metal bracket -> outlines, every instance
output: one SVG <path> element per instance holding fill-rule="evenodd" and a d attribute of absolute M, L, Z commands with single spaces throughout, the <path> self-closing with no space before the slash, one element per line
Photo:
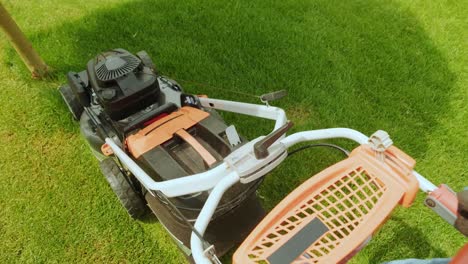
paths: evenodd
<path fill-rule="evenodd" d="M 226 128 L 225 132 L 228 140 L 231 146 L 237 146 L 240 142 L 241 144 L 241 140 L 238 134 L 234 125 L 232 125 L 227 128 Z"/>
<path fill-rule="evenodd" d="M 210 259 L 212 263 L 217 264 L 222 264 L 221 262 L 216 255 L 215 249 L 214 245 L 210 245 L 209 247 L 205 249 L 204 254 L 206 257 Z"/>

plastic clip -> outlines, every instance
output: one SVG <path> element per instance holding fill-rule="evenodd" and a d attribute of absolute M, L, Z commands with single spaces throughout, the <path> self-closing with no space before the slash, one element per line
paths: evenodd
<path fill-rule="evenodd" d="M 369 140 L 369 144 L 371 147 L 375 152 L 378 159 L 383 162 L 384 160 L 384 153 L 389 147 L 393 145 L 393 142 L 387 132 L 382 130 L 379 130 L 370 136 Z"/>

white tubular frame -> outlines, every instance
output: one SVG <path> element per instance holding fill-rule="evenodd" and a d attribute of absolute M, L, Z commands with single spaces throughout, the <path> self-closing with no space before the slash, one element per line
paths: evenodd
<path fill-rule="evenodd" d="M 437 186 L 436 186 L 431 182 L 416 171 L 413 171 L 414 176 L 416 177 L 419 183 L 419 186 L 420 190 L 426 193 L 429 193 L 437 189 Z"/>
<path fill-rule="evenodd" d="M 329 129 L 325 129 L 309 131 L 294 133 L 280 141 L 288 148 L 300 142 L 317 140 L 337 138 L 344 138 L 352 140 L 360 144 L 367 144 L 369 138 L 360 132 L 352 129 L 346 128 L 333 128 Z M 432 183 L 416 171 L 413 171 L 414 176 L 418 179 L 419 185 L 420 190 L 427 193 L 433 191 L 438 187 Z"/>
<path fill-rule="evenodd" d="M 142 169 L 110 138 L 106 138 L 106 142 L 112 149 L 114 153 L 119 159 L 142 184 L 148 191 L 160 191 L 169 197 L 175 197 L 203 191 L 211 191 L 195 223 L 194 227 L 202 237 L 225 191 L 241 180 L 236 171 L 225 162 L 205 172 L 176 179 L 160 182 L 155 181 Z M 287 122 L 286 114 L 283 109 L 275 107 L 205 98 L 199 98 L 203 107 L 253 116 L 273 120 L 275 120 L 275 126 L 273 131 L 279 128 Z M 302 142 L 327 139 L 340 138 L 344 138 L 352 140 L 360 144 L 368 144 L 368 137 L 358 131 L 347 128 L 332 128 L 330 129 L 324 129 L 299 132 L 286 137 L 282 137 L 279 141 L 273 144 L 282 144 L 287 148 Z M 196 263 L 211 263 L 211 260 L 205 254 L 202 242 L 198 236 L 192 232 L 191 239 L 191 248 L 194 259 Z M 419 182 L 420 189 L 425 192 L 431 192 L 437 187 L 414 170 L 413 173 Z"/>
<path fill-rule="evenodd" d="M 215 187 L 211 192 L 202 209 L 195 223 L 194 228 L 202 235 L 203 235 L 216 209 L 218 204 L 225 192 L 229 188 L 239 181 L 238 173 L 232 172 L 224 177 Z M 196 264 L 205 263 L 211 263 L 211 261 L 205 256 L 202 242 L 198 236 L 192 231 L 191 238 L 191 248 L 194 259 Z"/>
<path fill-rule="evenodd" d="M 368 143 L 368 137 L 358 131 L 352 129 L 346 128 L 332 128 L 330 129 L 324 129 L 308 131 L 300 132 L 291 135 L 281 140 L 281 143 L 285 144 L 286 148 L 288 148 L 296 144 L 301 142 L 318 140 L 338 138 L 346 138 L 354 141 L 360 144 L 364 144 Z"/>
<path fill-rule="evenodd" d="M 275 125 L 274 130 L 278 129 L 287 122 L 286 114 L 284 110 L 280 108 L 271 106 L 251 104 L 247 103 L 236 102 L 223 100 L 207 98 L 199 98 L 200 102 L 203 107 L 216 109 L 218 110 L 232 112 L 247 115 L 253 116 L 266 119 L 275 120 Z"/>

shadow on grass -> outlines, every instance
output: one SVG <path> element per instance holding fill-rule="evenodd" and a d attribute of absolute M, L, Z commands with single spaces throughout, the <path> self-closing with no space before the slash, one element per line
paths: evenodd
<path fill-rule="evenodd" d="M 156 216 L 152 213 L 148 212 L 148 214 L 146 215 L 141 219 L 138 220 L 140 221 L 147 224 L 152 224 L 157 223 L 159 222 Z"/>
<path fill-rule="evenodd" d="M 289 98 L 280 103 L 298 123 L 297 130 L 336 126 L 349 126 L 370 134 L 378 129 L 386 129 L 412 154 L 422 155 L 426 148 L 425 136 L 437 125 L 437 118 L 445 109 L 449 92 L 454 80 L 445 60 L 412 15 L 395 4 L 381 1 L 369 1 L 353 3 L 338 1 L 316 1 L 312 3 L 283 1 L 272 3 L 229 3 L 214 1 L 136 1 L 107 9 L 99 10 L 84 17 L 32 37 L 47 60 L 61 74 L 85 69 L 85 63 L 100 52 L 117 47 L 122 47 L 134 52 L 145 49 L 153 57 L 161 72 L 179 79 L 196 81 L 255 94 L 286 88 L 290 94 Z M 187 85 L 189 91 L 209 93 L 213 97 L 221 97 L 249 101 L 253 100 L 210 88 Z M 256 119 L 248 119 L 243 127 L 248 136 L 256 135 L 258 125 Z M 268 128 L 271 124 L 260 124 L 260 128 Z M 240 117 L 231 117 L 235 120 L 246 120 Z"/>
<path fill-rule="evenodd" d="M 379 244 L 373 248 L 369 261 L 369 263 L 380 263 L 383 261 L 388 261 L 395 260 L 395 258 L 402 258 L 401 255 L 402 254 L 410 258 L 421 259 L 425 259 L 429 257 L 441 257 L 445 255 L 443 251 L 435 247 L 428 242 L 430 240 L 420 228 L 410 226 L 402 219 L 398 217 L 393 217 L 391 221 L 391 226 L 386 233 L 390 235 L 385 238 L 387 244 Z M 391 245 L 397 241 L 403 241 L 408 240 L 408 237 L 411 237 L 411 243 L 402 244 L 398 243 L 399 247 L 398 250 L 390 250 Z M 400 256 L 395 256 L 395 252 L 398 252 Z"/>
<path fill-rule="evenodd" d="M 384 1 L 357 1 L 319 0 L 311 3 L 307 1 L 266 1 L 239 3 L 219 1 L 138 1 L 96 11 L 77 21 L 72 21 L 32 37 L 46 59 L 60 74 L 84 69 L 87 61 L 100 52 L 113 48 L 121 47 L 133 52 L 145 50 L 151 55 L 161 72 L 174 78 L 206 83 L 219 87 L 232 88 L 240 92 L 258 94 L 277 89 L 287 89 L 291 95 L 278 105 L 284 107 L 297 126 L 296 130 L 330 127 L 352 127 L 369 134 L 378 129 L 385 129 L 414 157 L 422 156 L 426 150 L 426 138 L 437 125 L 438 117 L 444 113 L 454 79 L 445 59 L 436 48 L 413 15 L 396 4 Z M 311 167 L 315 170 L 333 162 L 334 158 L 325 156 L 318 160 L 308 156 L 284 165 L 267 180 L 262 192 L 268 195 L 269 208 L 292 189 L 297 175 L 308 175 Z M 241 132 L 251 137 L 257 135 L 259 130 L 268 131 L 271 123 L 260 123 L 254 119 L 228 115 L 230 121 L 237 122 Z M 187 85 L 188 92 L 211 94 L 209 96 L 241 100 L 252 100 L 218 90 Z M 412 234 L 411 228 L 405 228 L 394 237 L 401 241 L 419 239 L 423 247 L 425 238 L 419 234 Z M 51 91 L 41 99 L 57 105 L 59 94 Z M 424 257 L 424 250 L 414 249 L 415 256 Z M 380 262 L 378 253 L 372 263 Z"/>

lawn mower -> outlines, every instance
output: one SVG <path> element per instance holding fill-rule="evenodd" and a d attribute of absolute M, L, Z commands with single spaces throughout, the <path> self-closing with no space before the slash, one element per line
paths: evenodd
<path fill-rule="evenodd" d="M 287 131 L 293 126 L 282 109 L 268 103 L 285 96 L 284 90 L 259 96 L 264 104 L 253 104 L 208 98 L 207 96 L 189 94 L 175 81 L 159 74 L 149 55 L 143 51 L 133 54 L 123 49 L 115 49 L 99 54 L 88 63 L 85 71 L 67 73 L 68 83 L 60 87 L 60 92 L 74 119 L 79 121 L 82 134 L 99 162 L 103 174 L 123 206 L 131 217 L 138 219 L 152 211 L 191 263 L 220 263 L 219 258 L 232 248 L 240 244 L 233 256 L 233 263 L 345 263 L 369 242 L 373 234 L 388 218 L 398 204 L 409 208 L 419 190 L 428 193 L 425 204 L 451 224 L 466 234 L 468 214 L 467 192 L 460 192 L 458 200 L 455 193 L 445 185 L 436 186 L 414 170 L 415 161 L 395 146 L 386 131 L 378 131 L 369 137 L 355 130 L 344 128 L 333 128 L 299 132 L 286 136 Z M 299 143 L 344 137 L 360 145 L 348 154 L 347 158 L 329 167 L 301 184 L 266 215 L 256 192 L 265 176 L 286 159 L 289 149 Z M 225 111 L 276 121 L 272 132 L 249 141 L 236 130 L 235 126 L 227 124 L 217 111 Z M 467 254 L 467 247 L 458 257 L 463 263 Z M 341 147 L 320 143 L 326 146 Z"/>

